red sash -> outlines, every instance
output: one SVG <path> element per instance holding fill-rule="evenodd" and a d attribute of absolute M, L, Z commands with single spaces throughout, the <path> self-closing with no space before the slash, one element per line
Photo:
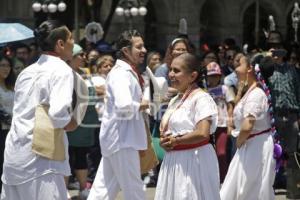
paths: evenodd
<path fill-rule="evenodd" d="M 206 145 L 207 144 L 209 144 L 209 139 L 205 140 L 199 143 L 193 144 L 184 144 L 173 146 L 175 147 L 171 150 L 184 150 L 191 149 Z"/>
<path fill-rule="evenodd" d="M 247 139 L 247 140 L 254 137 L 262 134 L 267 133 L 271 131 L 271 128 L 268 129 L 260 132 L 259 133 L 251 134 L 249 136 Z"/>

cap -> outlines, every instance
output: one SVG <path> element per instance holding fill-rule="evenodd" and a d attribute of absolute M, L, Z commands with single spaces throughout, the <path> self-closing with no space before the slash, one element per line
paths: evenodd
<path fill-rule="evenodd" d="M 211 62 L 206 66 L 207 70 L 207 74 L 208 76 L 213 75 L 222 75 L 221 69 L 219 65 L 220 64 L 218 64 L 215 62 Z"/>
<path fill-rule="evenodd" d="M 72 53 L 73 56 L 77 55 L 83 52 L 83 50 L 81 46 L 77 44 L 74 44 L 73 48 Z"/>
<path fill-rule="evenodd" d="M 102 40 L 101 39 L 98 43 L 97 41 L 96 48 L 96 49 L 98 52 L 106 54 L 107 52 L 107 54 L 114 53 L 115 50 L 113 48 L 110 44 Z"/>

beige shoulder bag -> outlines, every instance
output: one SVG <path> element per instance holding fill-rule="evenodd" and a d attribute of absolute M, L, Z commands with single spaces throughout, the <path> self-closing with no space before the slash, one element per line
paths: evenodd
<path fill-rule="evenodd" d="M 64 128 L 54 128 L 53 124 L 48 115 L 49 105 L 37 105 L 35 112 L 35 119 L 33 132 L 32 151 L 37 154 L 48 159 L 53 160 L 61 161 L 65 160 L 64 133 Z M 88 93 L 88 89 L 83 79 L 75 72 L 73 73 L 74 79 L 74 88 L 77 96 L 77 100 L 75 108 L 72 114 L 73 117 L 80 125 L 86 111 L 88 98 L 87 99 Z"/>
<path fill-rule="evenodd" d="M 65 157 L 64 136 L 64 129 L 62 128 L 54 128 L 54 127 L 48 115 L 49 106 L 47 105 L 39 105 L 36 107 L 35 114 L 35 119 L 33 132 L 32 151 L 37 154 L 41 156 L 49 159 L 52 160 L 62 161 L 66 159 Z"/>

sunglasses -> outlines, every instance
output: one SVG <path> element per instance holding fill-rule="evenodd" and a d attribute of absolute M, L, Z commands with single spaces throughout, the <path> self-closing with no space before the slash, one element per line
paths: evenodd
<path fill-rule="evenodd" d="M 85 53 L 81 52 L 83 53 L 76 54 L 75 56 L 85 57 Z"/>

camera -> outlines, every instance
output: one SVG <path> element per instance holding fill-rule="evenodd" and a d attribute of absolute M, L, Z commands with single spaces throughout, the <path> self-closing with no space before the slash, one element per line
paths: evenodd
<path fill-rule="evenodd" d="M 272 51 L 272 57 L 285 57 L 287 55 L 287 51 L 284 49 L 275 49 L 273 50 Z"/>
<path fill-rule="evenodd" d="M 11 123 L 12 118 L 10 114 L 7 113 L 7 112 L 0 108 L 0 122 L 2 122 L 8 125 L 12 124 Z"/>

